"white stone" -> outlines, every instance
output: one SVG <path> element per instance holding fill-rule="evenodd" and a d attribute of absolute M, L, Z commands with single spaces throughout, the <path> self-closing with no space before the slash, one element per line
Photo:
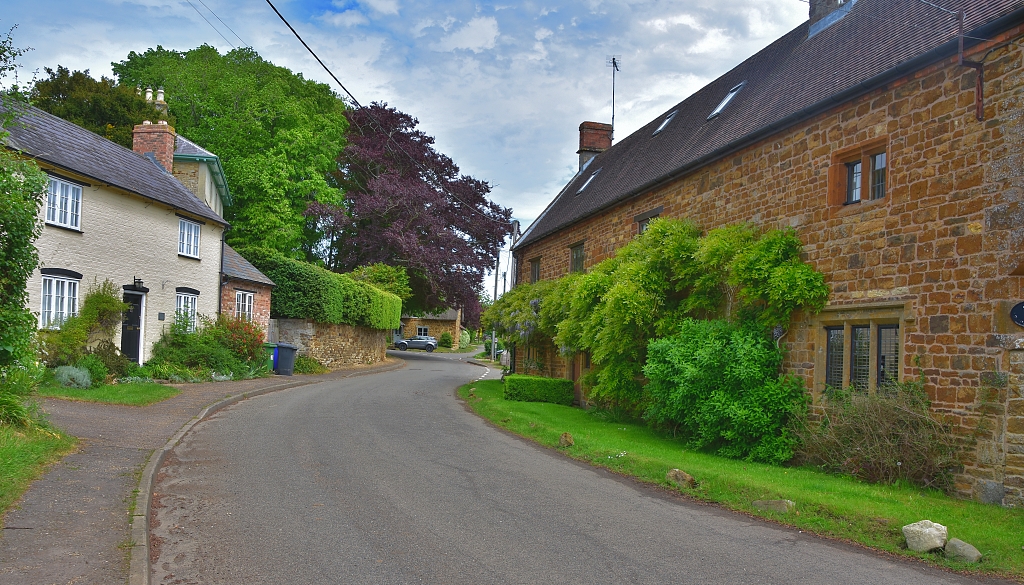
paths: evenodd
<path fill-rule="evenodd" d="M 906 539 L 908 548 L 913 551 L 918 552 L 926 552 L 945 547 L 948 532 L 946 527 L 928 520 L 921 520 L 921 521 L 903 526 L 902 531 Z"/>

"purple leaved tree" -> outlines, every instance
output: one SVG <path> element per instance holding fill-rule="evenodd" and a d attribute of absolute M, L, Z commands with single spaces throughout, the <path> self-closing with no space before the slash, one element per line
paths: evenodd
<path fill-rule="evenodd" d="M 511 209 L 501 207 L 488 199 L 489 184 L 460 173 L 454 161 L 433 149 L 434 139 L 417 129 L 417 119 L 379 102 L 346 112 L 350 124 L 349 143 L 337 160 L 340 169 L 334 175 L 345 194 L 341 205 L 312 203 L 306 213 L 324 237 L 315 252 L 332 271 L 345 272 L 377 262 L 406 268 L 413 294 L 403 310 L 416 313 L 447 308 L 461 308 L 466 326 L 476 326 L 479 322 L 482 281 L 486 271 L 494 266 L 505 237 L 510 234 Z"/>

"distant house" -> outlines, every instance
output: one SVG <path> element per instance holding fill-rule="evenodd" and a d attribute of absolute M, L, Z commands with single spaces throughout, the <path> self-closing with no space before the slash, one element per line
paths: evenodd
<path fill-rule="evenodd" d="M 275 283 L 257 269 L 229 246 L 225 244 L 224 248 L 222 269 L 221 312 L 230 316 L 248 319 L 258 324 L 265 331 L 269 331 L 270 325 L 271 295 Z"/>
<path fill-rule="evenodd" d="M 691 219 L 706 230 L 747 221 L 765 228 L 794 228 L 804 244 L 804 258 L 825 275 L 832 292 L 827 307 L 818 315 L 797 314 L 780 342 L 786 348 L 785 370 L 803 378 L 816 401 L 827 386 L 873 391 L 887 382 L 924 375 L 933 410 L 957 421 L 965 433 L 978 432 L 978 451 L 955 486 L 961 495 L 1015 505 L 1024 504 L 1024 319 L 1020 317 L 1024 290 L 1024 180 L 1024 127 L 1021 116 L 1024 87 L 1024 0 L 971 0 L 938 3 L 960 14 L 920 0 L 810 0 L 810 19 L 613 145 L 609 125 L 586 122 L 580 126 L 580 170 L 513 246 L 516 284 L 587 270 L 612 256 L 657 217 Z M 591 364 L 586 354 L 564 358 L 552 347 L 516 347 L 516 367 L 542 362 L 547 375 L 579 380 Z"/>
<path fill-rule="evenodd" d="M 462 331 L 461 316 L 461 309 L 449 309 L 449 310 L 434 314 L 427 314 L 420 316 L 402 315 L 402 329 L 396 333 L 402 338 L 407 338 L 417 335 L 428 335 L 440 339 L 441 335 L 446 332 L 453 337 L 453 349 L 458 349 L 460 336 Z"/>
<path fill-rule="evenodd" d="M 224 200 L 229 198 L 221 170 L 219 180 L 210 165 L 219 166 L 219 162 L 196 159 L 210 154 L 191 151 L 186 140 L 176 157 L 176 134 L 167 123 L 136 125 L 133 152 L 80 127 L 32 107 L 11 127 L 7 147 L 35 160 L 51 178 L 41 213 L 44 228 L 36 243 L 41 263 L 28 282 L 28 308 L 37 314 L 41 328 L 58 326 L 67 316 L 76 314 L 89 287 L 108 279 L 120 286 L 129 308 L 115 341 L 129 359 L 143 364 L 150 356 L 152 346 L 178 313 L 194 323 L 199 315 L 216 315 L 221 309 L 223 234 L 227 224 L 221 215 Z M 179 168 L 179 175 L 194 172 L 196 180 L 192 191 L 172 174 L 176 164 L 205 164 L 207 170 Z"/>

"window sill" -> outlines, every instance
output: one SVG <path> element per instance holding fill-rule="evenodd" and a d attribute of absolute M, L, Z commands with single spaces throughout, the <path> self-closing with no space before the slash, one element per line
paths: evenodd
<path fill-rule="evenodd" d="M 835 206 L 831 215 L 834 217 L 842 217 L 854 215 L 884 207 L 889 198 L 884 197 L 873 200 L 864 200 L 854 203 L 845 203 Z"/>
<path fill-rule="evenodd" d="M 190 260 L 201 261 L 201 258 L 196 256 L 187 255 L 185 254 L 179 253 L 177 257 Z"/>
<path fill-rule="evenodd" d="M 80 234 L 85 234 L 80 228 L 76 228 L 62 225 L 48 222 L 45 222 L 45 226 L 55 228 L 62 230 Z"/>

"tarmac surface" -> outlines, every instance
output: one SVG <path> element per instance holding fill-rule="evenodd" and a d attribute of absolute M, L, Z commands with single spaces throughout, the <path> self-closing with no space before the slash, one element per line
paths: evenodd
<path fill-rule="evenodd" d="M 24 494 L 3 518 L 3 530 L 0 536 L 0 585 L 107 585 L 125 583 L 128 575 L 130 542 L 130 518 L 128 510 L 139 484 L 139 475 L 153 451 L 162 447 L 181 427 L 192 419 L 205 407 L 227 396 L 273 388 L 285 388 L 327 380 L 339 381 L 348 377 L 401 367 L 402 363 L 392 359 L 387 364 L 342 371 L 316 376 L 273 377 L 245 381 L 178 385 L 182 392 L 174 398 L 145 407 L 108 405 L 43 398 L 40 403 L 52 424 L 80 439 L 79 449 L 56 464 Z"/>

